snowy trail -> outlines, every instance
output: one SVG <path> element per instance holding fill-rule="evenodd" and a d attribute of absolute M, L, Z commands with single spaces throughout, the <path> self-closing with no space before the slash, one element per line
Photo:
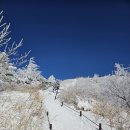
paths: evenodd
<path fill-rule="evenodd" d="M 61 105 L 58 100 L 54 100 L 55 94 L 46 90 L 44 93 L 45 102 L 44 103 L 45 106 L 47 111 L 49 112 L 49 116 L 50 122 L 51 123 L 53 127 L 52 126 L 52 130 L 96 130 L 90 122 L 86 122 L 88 121 L 84 118 L 79 116 L 79 114 L 64 106 L 62 108 Z M 44 126 L 44 129 L 47 130 L 49 130 L 49 125 L 47 121 L 46 122 Z"/>

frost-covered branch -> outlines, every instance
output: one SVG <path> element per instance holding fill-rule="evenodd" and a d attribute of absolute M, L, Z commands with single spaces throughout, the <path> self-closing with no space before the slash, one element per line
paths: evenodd
<path fill-rule="evenodd" d="M 17 52 L 18 48 L 20 48 L 23 44 L 23 38 L 17 45 L 14 41 L 13 43 L 10 48 L 9 46 L 7 51 L 7 48 L 6 50 L 7 46 L 6 46 L 5 50 L 8 55 L 8 56 L 15 55 L 16 55 L 18 51 Z"/>
<path fill-rule="evenodd" d="M 20 66 L 25 63 L 29 61 L 27 58 L 31 51 L 31 49 L 29 52 L 25 52 L 25 54 L 21 54 L 21 56 L 17 58 L 13 58 L 9 61 L 11 62 L 16 66 Z"/>
<path fill-rule="evenodd" d="M 4 22 L 3 21 L 4 16 L 3 15 L 3 11 L 1 11 L 0 14 L 0 48 L 1 46 L 3 50 L 4 47 L 4 49 L 5 50 L 1 51 L 0 52 L 5 52 L 9 59 L 9 62 L 13 62 L 15 66 L 16 65 L 19 66 L 27 62 L 28 62 L 27 57 L 29 55 L 30 51 L 25 53 L 26 54 L 20 55 L 20 57 L 17 56 L 18 52 L 18 50 L 23 44 L 23 39 L 18 43 L 15 42 L 15 40 L 12 44 L 10 43 L 11 37 L 8 37 L 8 35 L 9 35 L 11 31 L 9 30 L 10 26 L 10 23 L 8 24 Z"/>
<path fill-rule="evenodd" d="M 20 56 L 21 57 L 16 60 L 16 64 L 14 65 L 18 66 L 22 66 L 21 65 L 26 63 L 27 61 L 28 63 L 28 59 L 27 58 L 31 51 L 31 49 L 29 52 L 25 52 L 25 54 Z"/>
<path fill-rule="evenodd" d="M 9 31 L 10 26 L 10 22 L 9 24 L 3 23 L 2 24 L 3 18 L 3 14 L 2 16 L 3 11 L 1 11 L 0 14 L 0 47 L 2 47 L 2 46 L 7 44 L 10 40 L 12 38 L 9 37 L 8 39 L 7 37 L 11 31 Z M 2 28 L 2 29 L 1 30 L 1 28 Z"/>

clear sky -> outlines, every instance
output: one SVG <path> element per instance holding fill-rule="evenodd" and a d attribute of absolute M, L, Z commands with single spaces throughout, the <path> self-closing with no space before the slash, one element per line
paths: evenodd
<path fill-rule="evenodd" d="M 30 56 L 34 56 L 37 63 L 40 67 L 42 71 L 44 76 L 47 77 L 53 74 L 56 78 L 63 79 L 78 77 L 84 77 L 91 76 L 95 73 L 102 75 L 110 74 L 114 68 L 114 63 L 120 63 L 126 66 L 130 65 L 130 4 L 129 0 L 84 0 L 86 1 L 80 0 L 58 0 L 5 0 L 0 0 L 0 10 L 4 10 L 5 18 L 6 21 L 11 23 L 11 35 L 14 40 L 18 41 L 22 38 L 24 38 L 24 44 L 21 50 L 21 52 L 32 49 Z"/>

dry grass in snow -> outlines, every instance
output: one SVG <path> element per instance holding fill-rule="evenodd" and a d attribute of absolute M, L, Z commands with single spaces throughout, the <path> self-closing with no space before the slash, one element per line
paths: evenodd
<path fill-rule="evenodd" d="M 37 89 L 25 88 L 19 91 L 5 91 L 0 93 L 0 130 L 42 130 L 44 110 L 43 107 L 43 98 L 42 91 L 41 91 Z"/>

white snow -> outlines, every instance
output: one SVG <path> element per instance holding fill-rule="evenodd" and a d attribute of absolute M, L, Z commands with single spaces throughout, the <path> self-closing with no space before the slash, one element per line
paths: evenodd
<path fill-rule="evenodd" d="M 81 117 L 78 115 L 80 114 L 72 110 L 64 105 L 62 108 L 61 105 L 59 101 L 59 100 L 55 99 L 57 100 L 54 99 L 55 95 L 56 94 L 52 93 L 52 90 L 51 89 L 44 91 L 44 96 L 45 100 L 44 105 L 45 106 L 47 111 L 49 112 L 49 116 L 50 122 L 52 125 L 52 130 L 96 130 L 97 126 L 96 126 L 86 119 L 87 118 Z M 44 126 L 44 129 L 47 130 L 49 129 L 49 125 L 47 119 L 46 122 Z"/>

